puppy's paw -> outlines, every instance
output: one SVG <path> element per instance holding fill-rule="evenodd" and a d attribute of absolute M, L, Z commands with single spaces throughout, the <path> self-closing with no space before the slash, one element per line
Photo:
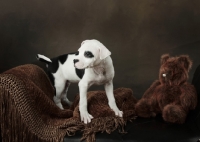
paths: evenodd
<path fill-rule="evenodd" d="M 69 106 L 73 105 L 72 104 L 71 100 L 70 102 L 66 97 L 64 100 L 63 98 L 63 102 Z"/>
<path fill-rule="evenodd" d="M 116 116 L 123 117 L 123 112 L 118 109 L 114 110 L 112 111 L 114 111 Z"/>
<path fill-rule="evenodd" d="M 61 103 L 61 99 L 56 97 L 55 95 L 53 98 L 53 99 L 56 105 L 62 110 L 64 110 L 64 109 Z"/>
<path fill-rule="evenodd" d="M 81 121 L 82 121 L 86 124 L 90 123 L 91 121 L 92 118 L 93 120 L 93 116 L 91 115 L 86 111 L 81 111 L 83 112 L 80 112 Z"/>
<path fill-rule="evenodd" d="M 65 110 L 64 109 L 61 103 L 57 104 L 56 104 L 61 110 Z"/>
<path fill-rule="evenodd" d="M 119 110 L 116 104 L 117 103 L 109 103 L 110 108 L 114 111 L 116 116 L 123 117 L 123 112 Z"/>

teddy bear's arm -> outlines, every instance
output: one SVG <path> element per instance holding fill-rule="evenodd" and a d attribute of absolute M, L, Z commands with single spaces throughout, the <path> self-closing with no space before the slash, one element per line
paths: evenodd
<path fill-rule="evenodd" d="M 188 83 L 187 83 L 182 86 L 184 87 L 181 87 L 182 94 L 181 94 L 180 98 L 181 104 L 185 110 L 191 110 L 195 109 L 195 108 L 197 104 L 197 94 L 195 89 L 194 86 Z"/>
<path fill-rule="evenodd" d="M 147 98 L 151 97 L 153 93 L 154 93 L 157 86 L 161 85 L 160 81 L 159 80 L 155 80 L 157 81 L 154 81 L 150 87 L 146 90 L 143 96 L 143 98 Z"/>

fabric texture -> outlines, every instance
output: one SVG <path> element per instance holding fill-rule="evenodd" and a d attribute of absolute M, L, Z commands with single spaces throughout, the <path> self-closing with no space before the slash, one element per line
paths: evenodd
<path fill-rule="evenodd" d="M 0 75 L 0 111 L 1 133 L 3 141 L 18 141 L 22 142 L 33 141 L 39 141 L 43 142 L 52 141 L 63 141 L 64 136 L 73 136 L 77 131 L 81 131 L 83 134 L 82 140 L 91 141 L 95 141 L 95 134 L 98 132 L 105 132 L 110 133 L 117 129 L 118 129 L 120 133 L 124 133 L 124 126 L 126 122 L 135 118 L 135 103 L 138 101 L 134 98 L 132 90 L 128 88 L 119 88 L 114 91 L 117 105 L 123 112 L 123 118 L 116 117 L 108 105 L 108 101 L 104 91 L 94 91 L 88 92 L 88 111 L 94 118 L 91 123 L 87 124 L 80 122 L 79 109 L 79 97 L 78 93 L 71 107 L 66 107 L 66 110 L 61 110 L 53 103 L 53 98 L 55 90 L 51 84 L 49 79 L 45 73 L 40 67 L 31 64 L 27 64 L 9 70 L 1 74 Z"/>

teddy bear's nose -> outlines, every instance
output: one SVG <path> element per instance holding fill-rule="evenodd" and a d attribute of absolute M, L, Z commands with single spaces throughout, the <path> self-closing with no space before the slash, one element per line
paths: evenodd
<path fill-rule="evenodd" d="M 166 77 L 166 74 L 162 74 L 163 77 Z"/>

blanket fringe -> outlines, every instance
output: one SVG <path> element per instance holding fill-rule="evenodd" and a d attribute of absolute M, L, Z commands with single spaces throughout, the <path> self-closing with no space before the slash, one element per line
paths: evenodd
<path fill-rule="evenodd" d="M 59 128 L 64 129 L 65 129 L 67 137 L 68 136 L 74 136 L 76 132 L 81 130 L 86 126 L 81 122 L 80 121 L 78 118 L 74 119 L 75 118 L 70 118 L 66 124 L 63 126 Z"/>
<path fill-rule="evenodd" d="M 83 138 L 82 136 L 81 141 L 86 140 L 86 142 L 95 142 L 96 138 L 95 140 L 95 135 L 97 132 L 101 132 L 101 133 L 105 132 L 109 134 L 117 129 L 119 130 L 119 133 L 127 133 L 124 130 L 124 125 L 125 127 L 126 123 L 123 118 L 117 117 L 101 117 L 99 118 L 93 119 L 92 122 L 86 125 L 85 126 L 84 130 L 83 131 Z"/>

